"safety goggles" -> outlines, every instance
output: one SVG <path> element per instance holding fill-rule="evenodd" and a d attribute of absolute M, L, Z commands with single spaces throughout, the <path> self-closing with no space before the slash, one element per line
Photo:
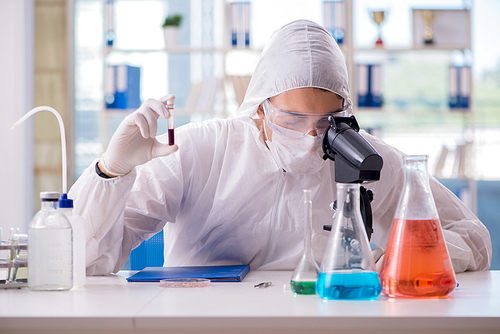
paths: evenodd
<path fill-rule="evenodd" d="M 274 107 L 268 99 L 263 102 L 263 105 L 265 117 L 269 127 L 275 132 L 279 133 L 282 135 L 290 137 L 299 138 L 315 132 L 313 135 L 319 136 L 325 133 L 330 124 L 329 121 L 329 116 L 338 116 L 340 112 L 345 111 L 345 110 L 333 113 L 323 114 L 309 114 L 292 112 L 279 109 Z"/>

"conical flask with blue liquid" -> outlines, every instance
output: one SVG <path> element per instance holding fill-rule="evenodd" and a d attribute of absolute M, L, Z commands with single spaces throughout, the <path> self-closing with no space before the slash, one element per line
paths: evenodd
<path fill-rule="evenodd" d="M 382 290 L 371 251 L 369 242 L 363 222 L 360 210 L 360 185 L 337 183 L 337 208 L 328 243 L 321 265 L 316 285 L 316 293 L 325 299 L 346 299 L 351 300 L 355 299 L 366 300 L 377 298 Z"/>

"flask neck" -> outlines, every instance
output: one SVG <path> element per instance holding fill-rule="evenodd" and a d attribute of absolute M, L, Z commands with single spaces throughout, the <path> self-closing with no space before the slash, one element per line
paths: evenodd
<path fill-rule="evenodd" d="M 421 156 L 406 156 L 404 163 L 404 167 L 405 175 L 404 173 L 405 181 L 405 187 L 412 186 L 420 187 L 425 188 L 430 188 L 429 182 L 428 167 L 428 157 L 423 155 Z"/>
<path fill-rule="evenodd" d="M 395 218 L 400 219 L 417 220 L 434 219 L 438 218 L 437 211 L 430 186 L 427 164 L 427 156 L 419 155 L 421 156 L 409 156 L 405 157 L 404 166 L 404 185 L 395 215 Z"/>
<path fill-rule="evenodd" d="M 337 183 L 337 205 L 339 212 L 345 212 L 344 217 L 348 217 L 350 212 L 360 212 L 360 184 L 351 184 Z"/>
<path fill-rule="evenodd" d="M 305 229 L 304 248 L 304 253 L 311 253 L 311 249 L 312 227 L 312 203 L 311 194 L 310 190 L 308 191 L 304 191 L 304 207 L 306 227 Z"/>

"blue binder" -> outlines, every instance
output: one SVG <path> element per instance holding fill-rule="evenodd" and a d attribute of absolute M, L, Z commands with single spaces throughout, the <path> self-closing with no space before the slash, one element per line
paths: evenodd
<path fill-rule="evenodd" d="M 140 95 L 140 84 L 141 68 L 127 65 L 118 65 L 116 66 L 108 66 L 108 78 L 106 97 L 106 108 L 111 109 L 135 109 L 139 108 L 141 104 Z"/>
<path fill-rule="evenodd" d="M 216 282 L 241 282 L 248 273 L 250 269 L 249 265 L 227 265 L 223 266 L 189 266 L 167 267 L 147 267 L 135 274 L 127 278 L 127 281 L 132 282 L 158 282 L 163 279 L 175 279 L 198 278 L 204 278 Z"/>

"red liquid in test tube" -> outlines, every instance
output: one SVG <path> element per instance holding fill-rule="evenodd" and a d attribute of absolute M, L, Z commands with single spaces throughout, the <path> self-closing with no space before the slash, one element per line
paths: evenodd
<path fill-rule="evenodd" d="M 175 131 L 173 109 L 174 109 L 173 105 L 173 101 L 167 101 L 167 107 L 170 113 L 170 118 L 168 118 L 168 134 L 169 144 L 170 146 L 175 144 L 175 138 L 174 133 Z"/>

